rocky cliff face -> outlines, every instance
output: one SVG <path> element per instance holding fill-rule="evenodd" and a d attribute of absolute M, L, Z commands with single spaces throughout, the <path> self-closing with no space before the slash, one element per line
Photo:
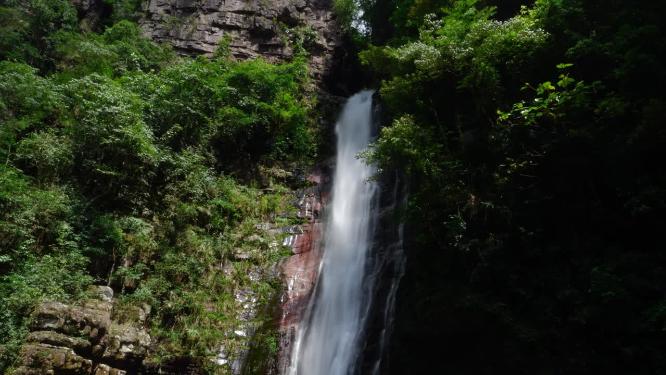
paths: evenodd
<path fill-rule="evenodd" d="M 145 16 L 140 23 L 146 35 L 156 41 L 169 43 L 180 52 L 192 55 L 213 54 L 221 44 L 234 57 L 240 59 L 263 57 L 271 61 L 285 61 L 294 55 L 294 43 L 300 39 L 311 56 L 312 73 L 315 79 L 321 79 L 332 67 L 336 51 L 341 45 L 341 34 L 331 10 L 331 0 L 149 0 L 143 4 Z"/>
<path fill-rule="evenodd" d="M 271 374 L 286 374 L 290 363 L 290 357 L 299 328 L 303 322 L 310 298 L 316 284 L 321 258 L 323 254 L 320 244 L 323 228 L 322 218 L 324 209 L 329 199 L 330 187 L 330 167 L 314 171 L 307 179 L 315 185 L 299 192 L 298 216 L 305 220 L 304 224 L 289 228 L 290 235 L 284 240 L 284 245 L 291 247 L 293 255 L 285 260 L 281 265 L 281 273 L 285 290 L 280 299 L 280 313 L 278 326 L 279 338 L 279 349 L 277 361 L 277 366 Z"/>
<path fill-rule="evenodd" d="M 146 316 L 150 313 L 143 308 L 136 307 L 136 314 L 131 314 L 132 318 L 121 321 L 113 318 L 113 290 L 107 287 L 95 287 L 94 291 L 95 297 L 75 305 L 69 305 L 57 302 L 45 302 L 36 309 L 32 317 L 31 332 L 21 350 L 15 375 L 66 374 L 120 375 L 136 373 L 151 343 L 151 339 L 144 327 Z"/>

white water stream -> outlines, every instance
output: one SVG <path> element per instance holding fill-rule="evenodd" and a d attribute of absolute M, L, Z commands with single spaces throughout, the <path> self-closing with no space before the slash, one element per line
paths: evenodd
<path fill-rule="evenodd" d="M 309 315 L 297 337 L 291 356 L 289 375 L 347 375 L 352 372 L 358 353 L 360 336 L 363 332 L 370 302 L 365 284 L 366 262 L 372 241 L 371 225 L 373 201 L 378 190 L 376 184 L 367 180 L 375 173 L 374 168 L 357 158 L 358 153 L 364 150 L 371 140 L 372 120 L 372 91 L 363 91 L 349 98 L 336 125 L 337 143 L 337 155 L 332 197 L 325 235 L 325 248 L 316 289 L 311 305 Z"/>

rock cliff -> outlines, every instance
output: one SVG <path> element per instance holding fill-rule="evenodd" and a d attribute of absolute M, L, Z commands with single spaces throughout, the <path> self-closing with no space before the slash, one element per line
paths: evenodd
<path fill-rule="evenodd" d="M 323 229 L 322 216 L 330 195 L 330 167 L 314 171 L 307 179 L 315 185 L 299 192 L 299 216 L 305 220 L 304 224 L 289 228 L 290 235 L 286 238 L 284 244 L 292 248 L 293 255 L 285 260 L 281 265 L 281 274 L 285 289 L 280 299 L 280 314 L 278 327 L 279 337 L 279 349 L 277 361 L 277 368 L 270 374 L 286 374 L 290 363 L 290 355 L 300 326 L 305 316 L 309 301 L 315 287 L 322 255 L 322 249 L 320 245 Z"/>
<path fill-rule="evenodd" d="M 146 316 L 149 312 L 142 308 L 137 308 L 137 314 L 132 314 L 134 318 L 123 322 L 113 318 L 113 292 L 111 288 L 99 286 L 92 291 L 94 297 L 75 305 L 70 305 L 57 302 L 44 302 L 34 311 L 30 328 L 31 332 L 21 350 L 15 375 L 60 374 L 122 375 L 136 372 L 151 343 L 151 339 L 144 326 Z"/>
<path fill-rule="evenodd" d="M 295 52 L 294 46 L 301 43 L 311 56 L 312 74 L 318 81 L 332 69 L 337 48 L 341 47 L 341 34 L 332 11 L 331 0 L 150 0 L 143 3 L 144 18 L 139 22 L 146 35 L 156 41 L 169 43 L 182 53 L 191 55 L 212 54 L 221 46 L 237 59 L 263 57 L 271 61 L 283 61 L 292 57 Z"/>

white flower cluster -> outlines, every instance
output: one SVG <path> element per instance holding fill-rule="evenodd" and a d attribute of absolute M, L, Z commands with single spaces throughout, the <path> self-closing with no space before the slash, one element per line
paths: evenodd
<path fill-rule="evenodd" d="M 431 71 L 437 68 L 441 59 L 441 54 L 439 50 L 433 46 L 427 44 L 420 41 L 412 43 L 409 43 L 396 50 L 395 53 L 396 58 L 401 62 L 413 62 L 417 70 L 426 72 Z"/>

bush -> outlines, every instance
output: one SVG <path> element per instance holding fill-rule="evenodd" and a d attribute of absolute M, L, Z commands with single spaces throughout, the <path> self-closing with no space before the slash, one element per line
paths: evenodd
<path fill-rule="evenodd" d="M 60 118 L 60 112 L 63 106 L 63 97 L 58 93 L 54 84 L 49 80 L 39 76 L 36 69 L 25 64 L 1 61 L 0 66 L 0 120 L 2 124 L 0 128 L 0 160 L 6 161 L 12 159 L 12 153 L 15 149 L 16 142 L 29 132 L 47 127 L 57 126 Z"/>
<path fill-rule="evenodd" d="M 158 150 L 154 143 L 152 131 L 143 121 L 142 112 L 144 104 L 142 100 L 107 78 L 95 74 L 75 80 L 65 86 L 70 109 L 76 122 L 71 128 L 77 176 L 89 197 L 99 199 L 102 195 L 110 204 L 116 204 L 118 208 L 127 208 L 142 204 L 147 197 L 151 177 L 157 162 Z"/>

